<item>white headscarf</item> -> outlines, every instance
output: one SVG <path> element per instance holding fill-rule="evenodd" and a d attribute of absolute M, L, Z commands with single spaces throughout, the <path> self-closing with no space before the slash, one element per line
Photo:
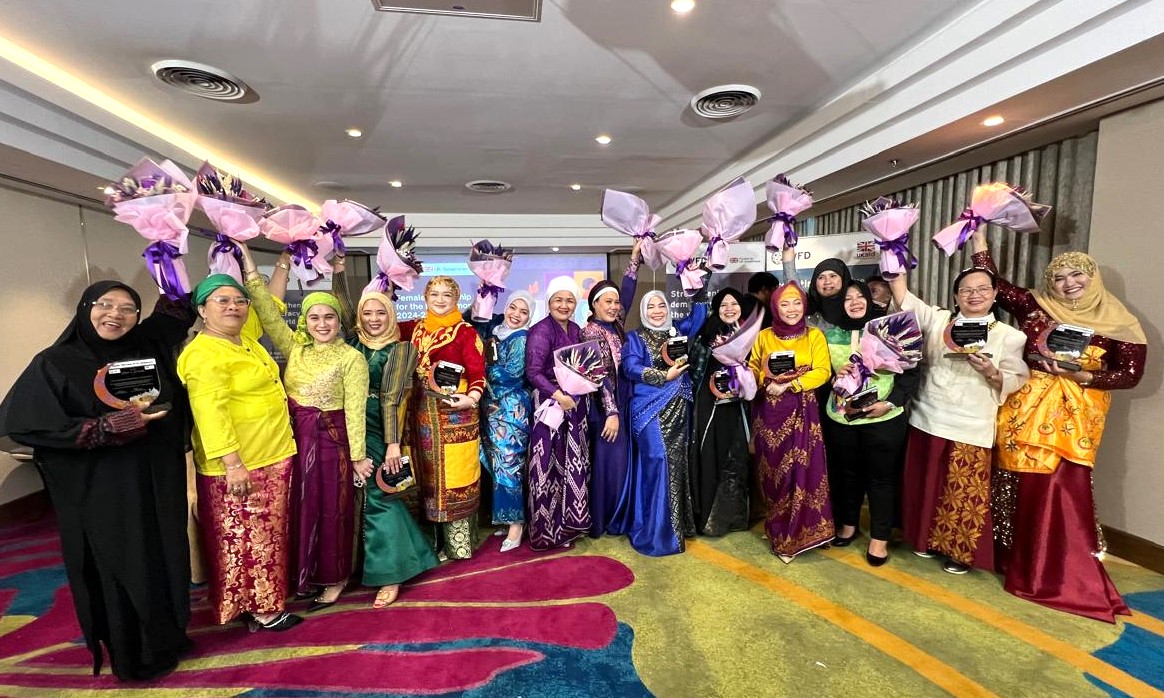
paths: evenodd
<path fill-rule="evenodd" d="M 501 342 L 514 332 L 528 327 L 532 318 L 534 307 L 534 301 L 532 295 L 526 291 L 522 290 L 516 290 L 508 296 L 502 311 L 502 315 L 515 300 L 522 300 L 527 306 L 528 314 L 524 325 L 519 328 L 510 328 L 504 320 L 499 325 L 494 328 L 493 333 L 496 338 Z"/>
<path fill-rule="evenodd" d="M 580 296 L 580 291 L 576 282 L 572 276 L 560 276 L 551 280 L 547 286 L 545 295 L 545 299 L 548 305 L 550 299 L 557 293 L 561 291 L 567 291 L 571 293 L 577 302 Z"/>
<path fill-rule="evenodd" d="M 672 321 L 670 309 L 666 295 L 662 292 L 657 290 L 653 290 L 645 293 L 640 302 L 640 322 L 642 327 L 653 331 L 668 332 L 672 329 Z M 657 296 L 662 299 L 664 303 L 668 306 L 666 318 L 663 324 L 658 326 L 652 325 L 647 316 L 647 306 L 650 298 Z"/>

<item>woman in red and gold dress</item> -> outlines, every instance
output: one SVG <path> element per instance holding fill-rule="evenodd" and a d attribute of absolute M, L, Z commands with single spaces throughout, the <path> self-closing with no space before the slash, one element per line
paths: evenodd
<path fill-rule="evenodd" d="M 470 324 L 463 321 L 458 305 L 460 287 L 452 277 L 438 276 L 428 281 L 424 294 L 427 309 L 424 318 L 399 323 L 401 335 L 418 349 L 417 367 L 408 412 L 407 439 L 411 446 L 414 472 L 419 481 L 423 516 L 438 525 L 438 544 L 443 536 L 443 555 L 449 559 L 468 559 L 475 548 L 473 521 L 478 509 L 480 492 L 479 431 L 478 404 L 485 387 L 485 365 L 480 337 Z M 461 366 L 464 370 L 455 392 L 444 399 L 426 392 L 432 367 L 442 360 Z"/>
<path fill-rule="evenodd" d="M 997 465 L 993 510 L 999 551 L 998 566 L 1005 576 L 1005 590 L 1018 596 L 1055 609 L 1109 622 L 1129 612 L 1099 559 L 1100 547 L 1094 508 L 1091 475 L 1111 398 L 1109 390 L 1133 388 L 1142 378 L 1146 356 L 1146 337 L 1137 319 L 1105 288 L 1095 261 L 1082 252 L 1069 252 L 1055 257 L 1045 271 L 1041 288 L 1027 290 L 998 279 L 997 303 L 1014 316 L 1027 336 L 1026 354 L 1037 354 L 1040 335 L 1057 322 L 1095 330 L 1074 372 L 1053 361 L 1027 360 L 1032 369 L 1030 381 L 1008 398 L 998 412 Z M 982 230 L 974 234 L 974 265 L 996 272 Z"/>

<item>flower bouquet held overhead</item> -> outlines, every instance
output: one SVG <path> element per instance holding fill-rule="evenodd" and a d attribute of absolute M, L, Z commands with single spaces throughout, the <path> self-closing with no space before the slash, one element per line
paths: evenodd
<path fill-rule="evenodd" d="M 601 218 L 605 225 L 623 234 L 642 241 L 641 252 L 644 258 L 652 268 L 657 268 L 661 263 L 652 241 L 657 237 L 656 228 L 661 221 L 660 216 L 651 213 L 645 201 L 631 194 L 607 188 L 603 195 Z"/>
<path fill-rule="evenodd" d="M 1051 206 L 1032 202 L 1030 193 L 1019 187 L 1001 181 L 976 186 L 972 193 L 970 206 L 963 210 L 958 220 L 938 232 L 933 238 L 933 244 L 950 256 L 961 247 L 982 224 L 996 224 L 1019 233 L 1032 233 L 1038 231 L 1042 221 L 1051 210 Z"/>
<path fill-rule="evenodd" d="M 554 351 L 554 362 L 553 371 L 560 390 L 574 398 L 597 391 L 606 375 L 601 352 L 597 341 L 589 341 L 560 348 Z M 557 430 L 561 425 L 565 415 L 563 408 L 553 399 L 546 399 L 535 410 L 535 418 L 552 430 Z"/>
<path fill-rule="evenodd" d="M 753 186 L 741 176 L 707 200 L 704 207 L 701 230 L 708 240 L 707 251 L 707 266 L 713 270 L 721 270 L 727 265 L 729 254 L 730 244 L 741 238 L 756 221 L 756 205 Z"/>
<path fill-rule="evenodd" d="M 150 243 L 143 253 L 149 271 L 163 294 L 172 300 L 182 300 L 190 294 L 190 284 L 181 256 L 187 252 L 188 222 L 198 197 L 192 182 L 177 166 L 167 160 L 159 164 L 147 158 L 143 158 L 117 181 L 105 187 L 106 205 L 113 209 L 117 221 L 129 224 Z"/>
<path fill-rule="evenodd" d="M 513 258 L 513 250 L 499 245 L 494 245 L 488 240 L 483 240 L 474 244 L 470 251 L 468 265 L 470 271 L 480 279 L 480 284 L 471 305 L 471 319 L 484 322 L 492 319 L 493 313 L 499 294 L 505 291 L 504 284 L 511 270 Z"/>
<path fill-rule="evenodd" d="M 875 243 L 881 251 L 880 268 L 882 277 L 888 279 L 893 278 L 917 267 L 918 261 L 908 246 L 909 238 L 908 230 L 917 222 L 921 212 L 915 204 L 901 204 L 897 200 L 886 197 L 880 197 L 872 202 L 867 202 L 861 207 L 862 227 L 875 237 Z"/>
<path fill-rule="evenodd" d="M 271 205 L 265 200 L 250 193 L 239 178 L 217 169 L 208 162 L 204 162 L 196 174 L 195 184 L 198 195 L 198 205 L 206 214 L 216 232 L 216 238 L 208 253 L 209 272 L 226 274 L 241 282 L 242 253 L 237 243 L 248 241 L 260 234 L 259 221 Z"/>
<path fill-rule="evenodd" d="M 263 235 L 274 242 L 284 245 L 291 258 L 291 271 L 304 285 L 312 286 L 331 273 L 331 265 L 326 261 L 333 248 L 332 237 L 320 233 L 321 219 L 300 205 L 288 204 L 269 210 L 258 222 Z"/>
<path fill-rule="evenodd" d="M 406 225 L 405 216 L 401 215 L 389 220 L 386 225 L 376 258 L 379 271 L 362 292 L 378 292 L 388 294 L 393 300 L 397 300 L 397 289 L 411 291 L 424 268 L 415 253 L 415 245 L 418 234 L 413 227 Z"/>
<path fill-rule="evenodd" d="M 386 220 L 376 208 L 370 208 L 361 203 L 349 200 L 327 200 L 322 204 L 320 217 L 323 222 L 320 228 L 320 233 L 331 238 L 334 255 L 341 256 L 346 255 L 346 246 L 342 238 L 368 234 L 384 227 Z"/>
<path fill-rule="evenodd" d="M 780 251 L 787 247 L 795 247 L 799 239 L 795 230 L 796 216 L 813 205 L 812 194 L 806 189 L 791 182 L 783 173 L 766 183 L 766 195 L 767 203 L 774 215 L 767 219 L 772 221 L 772 225 L 765 238 L 765 246 L 771 251 Z"/>

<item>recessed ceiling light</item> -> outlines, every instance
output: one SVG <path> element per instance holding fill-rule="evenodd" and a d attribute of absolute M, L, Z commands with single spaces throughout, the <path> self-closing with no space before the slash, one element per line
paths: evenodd
<path fill-rule="evenodd" d="M 582 189 L 582 185 L 578 183 L 570 184 L 570 188 L 574 191 L 578 191 Z"/>
<path fill-rule="evenodd" d="M 993 115 L 988 117 L 982 121 L 982 125 L 988 127 L 992 127 L 1000 125 L 1005 122 L 1005 118 L 1000 115 Z"/>
<path fill-rule="evenodd" d="M 612 142 L 612 138 L 608 135 L 602 134 L 595 137 L 595 141 L 599 144 L 604 146 L 608 145 Z"/>
<path fill-rule="evenodd" d="M 695 8 L 695 0 L 672 0 L 670 6 L 673 11 L 679 14 L 686 14 Z"/>
<path fill-rule="evenodd" d="M 348 137 L 355 138 L 360 138 L 363 134 L 361 130 L 356 128 L 348 128 L 345 132 Z"/>
<path fill-rule="evenodd" d="M 558 252 L 560 248 L 556 246 L 552 247 L 551 246 L 551 251 L 556 252 Z"/>
<path fill-rule="evenodd" d="M 399 180 L 393 180 L 389 182 L 389 185 L 394 188 L 399 188 L 403 186 L 401 181 Z"/>

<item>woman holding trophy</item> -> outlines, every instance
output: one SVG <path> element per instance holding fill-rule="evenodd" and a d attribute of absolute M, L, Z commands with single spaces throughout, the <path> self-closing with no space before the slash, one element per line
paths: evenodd
<path fill-rule="evenodd" d="M 478 404 L 485 390 L 485 366 L 482 341 L 471 325 L 463 321 L 458 305 L 461 294 L 459 284 L 450 276 L 435 276 L 425 286 L 426 315 L 422 318 L 400 323 L 401 337 L 411 342 L 417 353 L 416 373 L 409 405 L 406 438 L 411 448 L 414 471 L 420 483 L 423 516 L 437 525 L 438 544 L 443 546 L 441 556 L 450 559 L 469 559 L 475 547 L 475 518 L 480 498 L 479 418 Z"/>
<path fill-rule="evenodd" d="M 1000 554 L 998 569 L 1005 574 L 1005 590 L 1045 606 L 1109 622 L 1129 611 L 1101 563 L 1091 476 L 1113 390 L 1134 388 L 1143 376 L 1146 357 L 1146 337 L 1137 319 L 1105 287 L 1095 260 L 1081 252 L 1068 252 L 1055 257 L 1046 268 L 1041 287 L 1030 291 L 999 279 L 998 302 L 1017 320 L 1026 337 L 1026 359 L 1032 370 L 1031 379 L 1007 399 L 998 412 L 997 465 L 993 509 Z M 974 265 L 997 273 L 982 230 L 973 234 Z"/>

